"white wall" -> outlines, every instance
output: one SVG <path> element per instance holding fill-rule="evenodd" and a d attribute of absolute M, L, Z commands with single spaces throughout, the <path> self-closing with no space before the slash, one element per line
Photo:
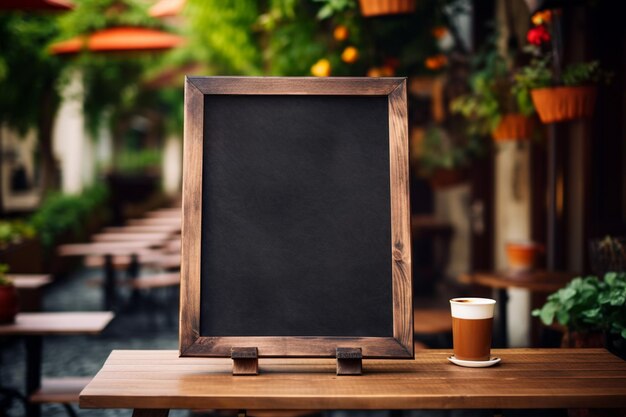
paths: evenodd
<path fill-rule="evenodd" d="M 182 141 L 180 137 L 172 135 L 167 138 L 164 146 L 162 163 L 163 191 L 169 195 L 175 195 L 179 193 L 181 189 L 182 167 Z"/>
<path fill-rule="evenodd" d="M 59 160 L 61 173 L 61 189 L 62 193 L 75 194 L 80 193 L 85 187 L 91 185 L 94 181 L 96 169 L 96 152 L 98 148 L 85 129 L 85 121 L 83 113 L 83 89 L 80 74 L 76 72 L 71 75 L 69 81 L 62 94 L 63 99 L 56 116 L 53 132 L 53 148 L 55 157 Z"/>
<path fill-rule="evenodd" d="M 471 241 L 471 225 L 469 214 L 470 187 L 467 183 L 435 191 L 435 217 L 441 221 L 450 224 L 454 231 L 450 244 L 450 256 L 446 272 L 446 276 L 453 280 L 461 274 L 466 272 L 470 269 Z"/>

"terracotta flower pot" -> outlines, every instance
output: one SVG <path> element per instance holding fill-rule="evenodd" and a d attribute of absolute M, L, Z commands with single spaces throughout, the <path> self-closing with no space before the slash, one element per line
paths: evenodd
<path fill-rule="evenodd" d="M 416 6 L 416 0 L 359 0 L 361 13 L 364 17 L 394 14 L 402 14 L 415 12 Z"/>
<path fill-rule="evenodd" d="M 516 273 L 521 273 L 530 271 L 534 269 L 537 262 L 538 254 L 543 251 L 543 245 L 532 242 L 508 242 L 506 245 L 506 253 L 509 271 Z"/>
<path fill-rule="evenodd" d="M 15 317 L 18 312 L 18 299 L 17 292 L 16 288 L 12 285 L 0 285 L 0 324 L 11 323 L 15 320 Z"/>
<path fill-rule="evenodd" d="M 451 187 L 462 183 L 467 180 L 467 171 L 462 168 L 451 169 L 439 168 L 434 171 L 432 175 L 429 179 L 431 185 L 433 189 L 443 189 Z"/>
<path fill-rule="evenodd" d="M 531 91 L 532 100 L 542 122 L 545 123 L 550 123 L 577 119 L 591 116 L 594 110 L 597 93 L 597 88 L 594 86 L 579 86 L 575 87 L 558 87 L 535 89 Z"/>
<path fill-rule="evenodd" d="M 532 135 L 534 127 L 534 119 L 517 113 L 510 113 L 504 115 L 498 125 L 492 133 L 492 137 L 496 142 L 501 141 L 506 141 L 525 140 L 529 139 Z"/>

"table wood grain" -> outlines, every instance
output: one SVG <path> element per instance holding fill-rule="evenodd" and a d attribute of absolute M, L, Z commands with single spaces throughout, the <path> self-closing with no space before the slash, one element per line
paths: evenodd
<path fill-rule="evenodd" d="M 462 368 L 447 362 L 450 350 L 427 350 L 417 352 L 415 360 L 364 360 L 362 376 L 336 376 L 334 359 L 260 359 L 260 376 L 231 376 L 232 361 L 224 358 L 178 358 L 178 351 L 113 351 L 100 371 L 79 396 L 81 408 L 190 409 L 312 409 L 397 409 L 528 408 L 626 408 L 626 363 L 603 349 L 507 349 L 492 352 L 503 359 L 500 365 L 490 368 Z"/>
<path fill-rule="evenodd" d="M 99 334 L 108 324 L 112 320 L 114 316 L 112 312 L 42 312 L 40 313 L 18 313 L 14 323 L 0 325 L 0 336 L 32 336 L 55 335 L 94 334 Z"/>

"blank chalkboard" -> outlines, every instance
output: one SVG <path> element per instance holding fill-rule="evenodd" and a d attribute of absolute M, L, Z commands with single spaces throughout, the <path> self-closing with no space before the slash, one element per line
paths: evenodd
<path fill-rule="evenodd" d="M 405 80 L 401 79 L 334 79 L 206 77 L 188 78 L 186 88 L 183 205 L 180 354 L 184 356 L 229 356 L 232 347 L 257 347 L 260 356 L 333 356 L 337 347 L 361 347 L 364 357 L 412 357 L 410 249 L 408 219 Z"/>

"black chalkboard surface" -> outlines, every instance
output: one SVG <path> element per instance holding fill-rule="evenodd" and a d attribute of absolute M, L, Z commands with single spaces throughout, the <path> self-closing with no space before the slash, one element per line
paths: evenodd
<path fill-rule="evenodd" d="M 410 252 L 408 218 L 405 79 L 333 79 L 208 77 L 187 79 L 183 205 L 183 253 L 181 292 L 181 356 L 229 356 L 232 347 L 257 347 L 260 356 L 333 356 L 336 347 L 361 347 L 364 357 L 412 357 Z"/>

